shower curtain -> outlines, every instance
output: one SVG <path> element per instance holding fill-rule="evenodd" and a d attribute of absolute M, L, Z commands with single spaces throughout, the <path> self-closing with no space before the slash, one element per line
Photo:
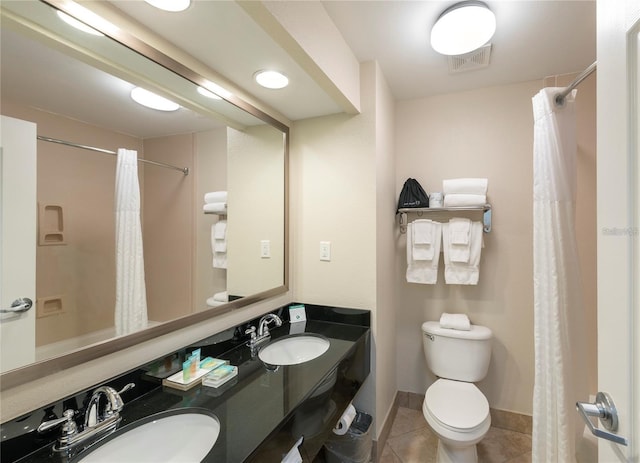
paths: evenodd
<path fill-rule="evenodd" d="M 115 313 L 115 328 L 117 336 L 131 333 L 147 327 L 147 311 L 143 253 L 140 213 L 140 196 L 137 166 L 137 152 L 132 150 L 119 149 L 117 159 L 115 198 L 116 256 L 116 290 Z"/>
<path fill-rule="evenodd" d="M 533 217 L 535 378 L 533 404 L 532 460 L 537 463 L 574 462 L 576 442 L 584 428 L 575 409 L 575 401 L 588 399 L 586 372 L 584 318 L 575 229 L 575 205 L 577 174 L 575 124 L 575 90 L 566 97 L 565 105 L 561 107 L 554 105 L 555 94 L 564 89 L 556 88 L 544 88 L 533 99 L 534 127 L 534 190 Z"/>

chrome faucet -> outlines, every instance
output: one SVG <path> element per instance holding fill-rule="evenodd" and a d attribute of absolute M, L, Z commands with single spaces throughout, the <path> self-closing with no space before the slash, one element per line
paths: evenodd
<path fill-rule="evenodd" d="M 63 417 L 41 423 L 37 430 L 42 433 L 62 424 L 62 435 L 54 447 L 55 451 L 64 451 L 80 443 L 84 443 L 92 438 L 115 429 L 120 420 L 119 412 L 123 409 L 124 404 L 119 394 L 135 387 L 135 383 L 129 383 L 122 390 L 118 391 L 108 386 L 101 386 L 94 390 L 88 403 L 85 413 L 83 430 L 79 433 L 75 420 L 76 411 L 70 409 L 63 412 Z M 101 410 L 101 397 L 106 397 L 106 402 Z"/>
<path fill-rule="evenodd" d="M 274 322 L 276 327 L 282 326 L 282 321 L 276 314 L 269 313 L 262 317 L 260 320 L 257 334 L 258 338 L 263 337 L 270 337 L 270 334 L 268 328 L 269 323 Z"/>
<path fill-rule="evenodd" d="M 257 332 L 255 326 L 251 326 L 244 332 L 250 335 L 250 340 L 246 343 L 251 349 L 254 355 L 259 345 L 269 340 L 271 336 L 269 332 L 268 325 L 273 322 L 277 328 L 282 325 L 282 320 L 276 314 L 269 313 L 262 317 L 259 322 Z"/>

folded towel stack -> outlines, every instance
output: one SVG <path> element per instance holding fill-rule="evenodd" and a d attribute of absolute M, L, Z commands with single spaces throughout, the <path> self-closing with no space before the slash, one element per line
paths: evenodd
<path fill-rule="evenodd" d="M 440 252 L 442 232 L 442 224 L 429 220 L 415 220 L 407 225 L 407 263 L 406 278 L 409 283 L 433 284 L 437 283 L 438 264 Z"/>
<path fill-rule="evenodd" d="M 206 213 L 213 213 L 223 215 L 227 215 L 227 191 L 218 191 L 214 192 L 209 192 L 204 195 L 204 202 L 203 211 Z"/>
<path fill-rule="evenodd" d="M 228 302 L 228 295 L 227 291 L 222 291 L 224 292 L 219 292 L 214 294 L 212 297 L 208 298 L 206 302 L 209 307 L 216 307 L 220 305 L 224 304 Z"/>
<path fill-rule="evenodd" d="M 218 220 L 211 228 L 211 243 L 213 255 L 213 267 L 227 269 L 227 220 Z"/>
<path fill-rule="evenodd" d="M 484 178 L 460 178 L 458 179 L 451 179 L 443 180 L 444 207 L 457 207 L 484 206 L 487 201 L 486 197 L 488 186 L 488 179 Z"/>
<path fill-rule="evenodd" d="M 469 319 L 467 315 L 463 314 L 456 314 L 442 313 L 440 320 L 440 325 L 442 328 L 458 330 L 471 331 L 471 324 Z"/>

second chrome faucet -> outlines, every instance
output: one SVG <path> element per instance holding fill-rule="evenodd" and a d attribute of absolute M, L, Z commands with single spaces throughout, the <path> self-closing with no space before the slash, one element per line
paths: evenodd
<path fill-rule="evenodd" d="M 253 351 L 261 344 L 269 340 L 271 338 L 268 327 L 271 322 L 277 327 L 282 326 L 282 320 L 275 314 L 270 313 L 263 316 L 258 323 L 257 334 L 255 326 L 250 326 L 245 333 L 250 335 L 250 340 L 246 343 Z"/>

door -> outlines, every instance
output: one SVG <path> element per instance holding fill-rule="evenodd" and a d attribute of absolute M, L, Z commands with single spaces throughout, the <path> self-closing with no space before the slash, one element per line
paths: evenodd
<path fill-rule="evenodd" d="M 640 441 L 640 370 L 638 289 L 640 276 L 638 264 L 639 225 L 638 170 L 638 92 L 638 41 L 640 6 L 639 0 L 597 0 L 598 71 L 597 78 L 597 178 L 598 202 L 597 206 L 598 224 L 598 387 L 600 391 L 608 393 L 618 409 L 619 425 L 616 434 L 629 440 L 627 446 L 599 439 L 599 462 L 638 461 Z"/>
<path fill-rule="evenodd" d="M 15 300 L 29 297 L 35 304 L 36 185 L 36 124 L 8 117 L 2 116 L 0 122 L 0 174 L 1 178 L 0 199 L 1 210 L 0 217 L 0 309 L 9 309 Z M 35 361 L 35 307 L 23 313 L 0 313 L 0 342 L 3 347 L 0 351 L 0 371 L 4 372 Z"/>

